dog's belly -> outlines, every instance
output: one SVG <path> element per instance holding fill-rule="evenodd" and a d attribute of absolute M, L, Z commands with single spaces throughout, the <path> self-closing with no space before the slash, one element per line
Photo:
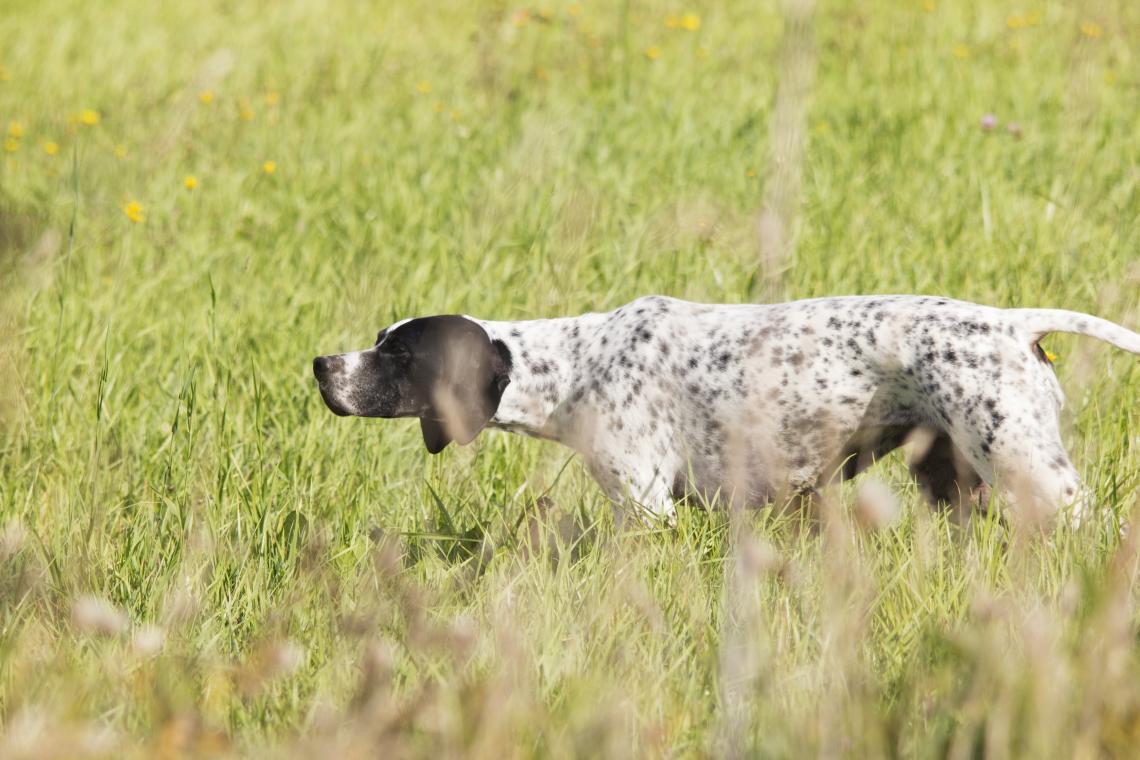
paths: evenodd
<path fill-rule="evenodd" d="M 784 489 L 774 488 L 768 477 L 772 474 L 759 468 L 752 468 L 744 472 L 730 475 L 718 468 L 703 468 L 699 471 L 695 470 L 679 473 L 673 484 L 672 495 L 674 499 L 688 498 L 692 502 L 711 505 L 718 504 L 728 504 L 736 500 L 748 506 L 758 506 L 776 500 Z"/>
<path fill-rule="evenodd" d="M 805 394 L 801 385 L 795 383 L 757 384 L 741 397 L 687 417 L 677 438 L 678 460 L 683 463 L 674 479 L 673 492 L 708 499 L 737 497 L 749 503 L 763 503 L 814 490 L 837 473 L 852 452 L 848 451 L 861 430 L 893 425 L 914 426 L 918 419 L 904 391 L 890 378 L 857 376 L 858 383 L 840 376 L 825 392 Z"/>

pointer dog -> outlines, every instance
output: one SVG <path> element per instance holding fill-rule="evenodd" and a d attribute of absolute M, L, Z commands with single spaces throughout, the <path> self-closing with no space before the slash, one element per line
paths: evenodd
<path fill-rule="evenodd" d="M 607 313 L 531 321 L 495 322 L 454 315 L 407 319 L 381 331 L 371 349 L 315 358 L 314 370 L 324 402 L 336 414 L 386 418 L 419 417 L 427 451 L 438 454 L 451 441 L 466 445 L 486 426 L 561 442 L 579 452 L 602 489 L 616 502 L 632 501 L 664 516 L 672 512 L 674 499 L 688 493 L 728 496 L 759 504 L 793 493 L 810 493 L 832 479 L 851 477 L 906 441 L 914 431 L 928 431 L 926 451 L 911 464 L 913 473 L 929 500 L 962 504 L 987 484 L 1002 487 L 1016 504 L 1031 500 L 1052 513 L 1072 504 L 1077 518 L 1084 505 L 1079 478 L 1063 446 L 1058 425 L 1063 394 L 1039 339 L 1051 332 L 1088 335 L 1140 355 L 1140 334 L 1086 314 L 1052 309 L 999 309 L 937 297 L 885 296 L 825 298 L 770 305 L 705 305 L 650 295 Z"/>

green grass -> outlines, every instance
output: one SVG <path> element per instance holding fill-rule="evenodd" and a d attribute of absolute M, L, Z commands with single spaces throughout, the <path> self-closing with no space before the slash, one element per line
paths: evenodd
<path fill-rule="evenodd" d="M 568 449 L 497 433 L 429 458 L 414 423 L 337 418 L 325 411 L 309 374 L 312 355 L 364 347 L 381 327 L 406 315 L 459 312 L 506 320 L 608 309 L 648 292 L 708 301 L 749 301 L 767 280 L 781 297 L 900 292 L 937 293 L 998 305 L 1067 307 L 1140 326 L 1140 5 L 1124 0 L 1025 3 L 815 2 L 814 57 L 793 255 L 778 271 L 758 271 L 756 220 L 773 167 L 769 122 L 781 79 L 782 8 L 777 2 L 683 6 L 651 1 L 513 6 L 495 3 L 116 3 L 10 0 L 0 24 L 0 127 L 22 125 L 0 156 L 0 524 L 0 754 L 61 755 L 179 752 L 521 756 L 724 755 L 1129 756 L 1140 742 L 1140 657 L 1134 587 L 1139 542 L 1094 524 L 1041 537 L 981 519 L 964 528 L 923 506 L 896 456 L 876 471 L 901 495 L 900 524 L 877 532 L 854 527 L 850 493 L 830 504 L 820 533 L 765 509 L 748 516 L 735 542 L 725 514 L 683 509 L 676 529 L 615 531 L 609 506 Z M 1101 509 L 1117 521 L 1132 512 L 1140 484 L 1140 368 L 1135 358 L 1089 341 L 1056 337 L 1068 444 Z M 700 29 L 668 28 L 667 14 L 699 11 Z M 143 222 L 127 219 L 129 201 L 142 203 Z M 987 112 L 1002 122 L 992 133 L 978 127 Z"/>

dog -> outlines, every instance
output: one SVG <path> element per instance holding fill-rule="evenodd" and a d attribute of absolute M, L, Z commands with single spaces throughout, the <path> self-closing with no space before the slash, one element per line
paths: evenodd
<path fill-rule="evenodd" d="M 997 486 L 1014 505 L 1035 504 L 1051 515 L 1071 506 L 1076 520 L 1087 507 L 1080 479 L 1061 441 L 1059 414 L 1064 397 L 1040 338 L 1054 332 L 1077 333 L 1140 355 L 1140 334 L 1091 315 L 1055 309 L 1000 309 L 939 297 L 893 295 L 823 298 L 768 305 L 706 305 L 659 296 L 642 297 L 611 312 L 507 323 L 451 314 L 402 320 L 381 331 L 371 349 L 315 358 L 313 368 L 324 403 L 337 415 L 419 418 L 425 447 L 434 455 L 451 443 L 469 444 L 485 426 L 560 442 L 577 451 L 602 489 L 616 504 L 636 504 L 659 516 L 672 517 L 675 501 L 690 495 L 768 504 L 791 494 L 812 494 L 829 483 L 853 476 L 920 433 L 926 445 L 910 459 L 912 472 L 930 502 L 960 505 Z"/>

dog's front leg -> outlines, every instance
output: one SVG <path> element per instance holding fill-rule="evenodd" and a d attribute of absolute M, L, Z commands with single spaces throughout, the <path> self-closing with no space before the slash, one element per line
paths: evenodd
<path fill-rule="evenodd" d="M 592 474 L 614 505 L 616 520 L 620 526 L 630 515 L 648 526 L 664 522 L 671 524 L 675 516 L 675 506 L 673 498 L 673 473 L 658 464 L 619 461 L 603 456 L 589 458 L 587 464 Z"/>

